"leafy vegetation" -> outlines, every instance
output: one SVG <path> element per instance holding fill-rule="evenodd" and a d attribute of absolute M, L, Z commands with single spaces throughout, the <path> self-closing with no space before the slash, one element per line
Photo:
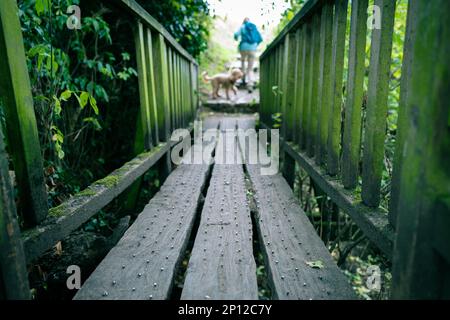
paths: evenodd
<path fill-rule="evenodd" d="M 57 206 L 70 196 L 86 188 L 90 183 L 105 176 L 133 157 L 133 141 L 139 100 L 135 54 L 132 25 L 134 21 L 107 6 L 107 2 L 97 1 L 63 0 L 58 1 L 44 0 L 19 0 L 18 4 L 35 109 L 44 164 L 50 207 Z M 194 56 L 198 57 L 206 49 L 211 19 L 206 1 L 200 0 L 184 0 L 180 1 L 142 1 L 143 6 Z M 67 23 L 73 13 L 68 8 L 72 5 L 78 5 L 81 9 L 80 30 L 69 29 Z M 0 121 L 2 128 L 6 132 L 5 118 L 0 103 Z"/>
<path fill-rule="evenodd" d="M 138 2 L 159 22 L 170 32 L 173 36 L 193 57 L 198 58 L 208 47 L 208 43 L 212 21 L 210 16 L 208 3 L 204 0 L 154 0 L 150 1 L 140 0 Z"/>

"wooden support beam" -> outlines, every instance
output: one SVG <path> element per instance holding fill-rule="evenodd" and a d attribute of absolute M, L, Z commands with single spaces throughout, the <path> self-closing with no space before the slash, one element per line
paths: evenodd
<path fill-rule="evenodd" d="M 345 107 L 345 117 L 343 147 L 342 172 L 342 178 L 344 186 L 349 189 L 354 189 L 358 184 L 360 156 L 361 154 L 361 138 L 362 110 L 364 91 L 365 63 L 366 40 L 367 34 L 368 4 L 368 0 L 352 1 L 349 58 L 349 65 L 347 85 L 347 93 Z"/>
<path fill-rule="evenodd" d="M 170 119 L 171 115 L 169 81 L 168 54 L 170 51 L 166 46 L 164 38 L 161 34 L 159 34 L 152 37 L 153 60 L 155 83 L 156 100 L 158 119 L 159 137 L 161 141 L 169 142 L 170 138 Z"/>
<path fill-rule="evenodd" d="M 336 0 L 335 5 L 335 16 L 333 26 L 333 40 L 331 72 L 331 86 L 332 94 L 328 125 L 327 172 L 331 175 L 337 175 L 339 171 L 339 161 L 341 152 L 340 143 L 341 145 L 342 115 L 342 107 L 344 63 L 345 55 L 345 45 L 347 25 L 348 0 Z"/>
<path fill-rule="evenodd" d="M 9 173 L 8 156 L 5 150 L 3 134 L 0 129 L 0 285 L 0 299 L 14 300 L 29 299 L 30 297 L 28 278 L 22 242 L 20 236 L 20 230 L 17 220 L 17 216 L 14 198 L 14 193 Z"/>
<path fill-rule="evenodd" d="M 137 27 L 134 29 L 135 37 L 136 57 L 137 61 L 138 77 L 140 104 L 138 119 L 139 119 L 136 133 L 134 149 L 134 154 L 138 154 L 146 150 L 150 150 L 153 144 L 152 137 L 151 120 L 150 120 L 149 89 L 147 74 L 146 51 L 146 42 L 143 24 L 141 22 L 137 22 Z"/>
<path fill-rule="evenodd" d="M 304 68 L 304 52 L 303 48 L 304 40 L 303 41 L 304 34 L 303 32 L 304 28 L 299 28 L 296 32 L 296 43 L 297 47 L 296 62 L 296 78 L 294 90 L 295 99 L 294 102 L 294 118 L 293 131 L 294 129 L 293 137 L 293 141 L 299 143 L 301 135 L 301 115 L 303 98 Z"/>
<path fill-rule="evenodd" d="M 3 100 L 8 134 L 8 147 L 11 151 L 15 170 L 22 212 L 25 226 L 31 226 L 35 225 L 46 217 L 48 210 L 46 188 L 43 173 L 43 164 L 33 103 L 33 99 L 26 62 L 23 40 L 16 1 L 12 0 L 0 1 L 0 96 Z"/>
<path fill-rule="evenodd" d="M 403 150 L 405 146 L 405 139 L 407 134 L 408 112 L 407 98 L 410 93 L 409 89 L 413 59 L 413 50 L 417 32 L 416 27 L 415 19 L 417 19 L 417 1 L 409 0 L 408 8 L 407 27 L 404 46 L 401 77 L 400 99 L 398 115 L 396 142 L 396 147 L 394 155 L 393 168 L 393 174 L 391 184 L 391 197 L 389 207 L 389 220 L 392 226 L 396 227 L 397 213 L 401 180 L 400 182 L 403 160 Z"/>
<path fill-rule="evenodd" d="M 307 152 L 310 157 L 313 157 L 315 155 L 314 148 L 317 137 L 318 113 L 319 78 L 318 76 L 319 72 L 320 50 L 320 14 L 318 13 L 313 17 L 312 24 L 312 31 L 313 33 L 311 45 L 311 70 L 310 79 L 311 83 L 310 88 L 310 94 L 308 108 L 308 124 L 306 128 L 307 132 Z"/>
<path fill-rule="evenodd" d="M 319 71 L 318 78 L 319 78 L 317 111 L 318 111 L 317 120 L 317 131 L 315 144 L 316 164 L 321 165 L 325 164 L 327 147 L 329 119 L 332 107 L 332 92 L 333 94 L 331 73 L 333 53 L 333 4 L 330 2 L 326 2 L 322 10 L 320 33 L 320 52 Z"/>
<path fill-rule="evenodd" d="M 150 126 L 152 130 L 152 136 L 154 143 L 154 145 L 158 145 L 159 141 L 159 124 L 158 119 L 159 115 L 157 105 L 157 100 L 156 87 L 155 85 L 156 81 L 154 71 L 153 50 L 152 35 L 150 29 L 146 28 L 144 31 L 145 45 L 146 76 L 147 80 L 148 90 L 148 102 L 149 112 Z"/>
<path fill-rule="evenodd" d="M 450 96 L 450 66 L 449 62 L 450 42 L 450 25 L 448 19 L 450 15 L 450 2 L 446 0 L 417 0 L 411 2 L 411 12 L 408 23 L 408 31 L 417 30 L 412 46 L 413 62 L 410 67 L 410 76 L 407 82 L 405 102 L 407 120 L 402 128 L 406 130 L 404 134 L 404 143 L 401 152 L 403 156 L 401 170 L 398 204 L 397 235 L 394 254 L 393 281 L 392 298 L 397 299 L 450 299 L 450 243 L 449 239 L 450 193 L 450 110 L 449 106 Z"/>
<path fill-rule="evenodd" d="M 283 69 L 283 88 L 284 98 L 282 102 L 282 111 L 284 119 L 282 129 L 282 134 L 287 140 L 292 141 L 294 134 L 294 116 L 295 94 L 296 76 L 297 52 L 296 33 L 291 33 L 286 36 L 284 44 Z"/>
<path fill-rule="evenodd" d="M 362 192 L 362 198 L 365 204 L 372 207 L 378 207 L 380 203 L 380 192 L 383 167 L 384 153 L 384 146 L 386 131 L 386 120 L 387 114 L 390 74 L 391 57 L 393 44 L 393 33 L 396 2 L 391 0 L 376 0 L 374 5 L 379 7 L 381 11 L 381 28 L 372 30 L 371 57 L 369 74 L 369 78 L 366 123 L 364 137 Z"/>

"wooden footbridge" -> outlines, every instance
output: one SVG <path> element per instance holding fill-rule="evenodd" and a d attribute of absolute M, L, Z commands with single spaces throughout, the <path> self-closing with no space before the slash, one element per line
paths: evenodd
<path fill-rule="evenodd" d="M 396 152 L 389 215 L 379 209 L 390 67 L 396 0 L 374 0 L 381 12 L 381 29 L 372 30 L 367 102 L 363 103 L 368 0 L 310 0 L 262 55 L 259 117 L 234 115 L 206 117 L 203 129 L 219 129 L 211 139 L 202 141 L 203 150 L 192 148 L 185 152 L 181 163 L 175 167 L 170 160 L 170 151 L 181 146 L 169 136 L 175 129 L 184 128 L 190 133 L 199 105 L 197 93 L 198 66 L 194 59 L 147 13 L 134 0 L 118 0 L 108 3 L 113 10 L 122 10 L 136 21 L 135 33 L 140 99 L 140 122 L 136 137 L 137 157 L 57 208 L 47 208 L 47 198 L 30 86 L 16 0 L 1 0 L 0 8 L 0 93 L 3 100 L 11 155 L 6 154 L 2 135 L 0 139 L 0 298 L 25 299 L 30 297 L 27 266 L 129 188 L 157 163 L 167 176 L 163 185 L 117 244 L 84 282 L 74 299 L 171 299 L 175 279 L 190 239 L 193 243 L 180 299 L 258 299 L 255 258 L 253 254 L 254 237 L 258 237 L 274 299 L 355 299 L 356 295 L 309 221 L 292 192 L 296 164 L 305 170 L 323 192 L 358 225 L 365 235 L 389 257 L 393 264 L 393 298 L 450 298 L 450 292 L 450 134 L 449 130 L 450 46 L 450 3 L 446 0 L 410 0 L 403 63 Z M 248 162 L 246 139 L 239 139 L 240 130 L 272 128 L 276 112 L 282 115 L 280 156 L 282 160 L 282 174 L 261 175 L 261 165 Z M 26 204 L 25 230 L 19 230 L 8 164 L 9 155 L 13 161 L 21 201 Z M 345 49 L 349 56 L 346 90 L 343 91 Z M 199 151 L 205 161 L 194 165 L 190 161 Z M 229 153 L 236 154 L 235 163 L 221 162 Z M 348 48 L 345 42 L 348 16 L 350 35 Z M 361 116 L 363 104 L 368 109 L 364 123 Z M 235 132 L 235 139 L 227 139 L 223 132 Z M 361 199 L 354 189 L 362 182 Z"/>

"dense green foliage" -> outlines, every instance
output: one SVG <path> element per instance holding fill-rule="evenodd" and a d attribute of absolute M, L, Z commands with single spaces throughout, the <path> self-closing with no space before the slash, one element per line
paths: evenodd
<path fill-rule="evenodd" d="M 198 58 L 208 47 L 208 43 L 211 24 L 211 18 L 209 15 L 209 6 L 205 0 L 139 0 L 138 2 L 156 19 L 171 33 L 174 37 L 193 57 Z"/>
<path fill-rule="evenodd" d="M 84 5 L 86 2 L 63 0 L 50 2 L 46 0 L 27 0 L 19 2 L 20 14 L 29 71 L 39 131 L 40 142 L 45 163 L 47 183 L 50 199 L 50 206 L 57 204 L 67 195 L 78 191 L 92 180 L 107 172 L 111 168 L 105 165 L 107 155 L 101 141 L 108 137 L 114 124 L 115 101 L 123 99 L 120 95 L 129 80 L 136 77 L 136 72 L 130 60 L 130 53 L 118 45 L 112 43 L 111 28 L 105 17 L 109 10 L 99 5 Z M 66 24 L 68 18 L 67 7 L 73 4 L 81 5 L 82 11 L 81 30 L 69 30 Z"/>
<path fill-rule="evenodd" d="M 93 181 L 103 177 L 132 157 L 136 118 L 139 102 L 133 31 L 134 20 L 108 5 L 108 1 L 68 0 L 18 0 L 20 17 L 31 84 L 45 169 L 45 174 L 49 195 L 49 207 L 56 206 L 70 195 L 80 191 Z M 207 3 L 203 0 L 184 0 L 180 1 L 139 1 L 195 58 L 206 49 L 209 35 L 210 18 Z M 69 5 L 78 5 L 81 9 L 81 30 L 72 30 L 67 27 L 67 21 L 73 12 L 67 13 Z M 5 126 L 3 113 L 0 107 L 1 124 Z"/>

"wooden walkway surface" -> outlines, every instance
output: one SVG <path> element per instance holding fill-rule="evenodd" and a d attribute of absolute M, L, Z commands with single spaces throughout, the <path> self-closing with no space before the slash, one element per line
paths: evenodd
<path fill-rule="evenodd" d="M 177 270 L 186 252 L 187 243 L 192 232 L 196 235 L 185 277 L 181 298 L 185 300 L 209 299 L 222 300 L 241 299 L 258 300 L 258 290 L 253 243 L 253 237 L 259 237 L 269 279 L 274 299 L 354 299 L 355 295 L 346 278 L 336 265 L 294 197 L 290 188 L 281 175 L 262 176 L 258 165 L 250 165 L 241 161 L 231 164 L 223 164 L 223 160 L 234 150 L 241 159 L 244 146 L 240 145 L 237 138 L 230 139 L 219 133 L 232 132 L 239 128 L 245 129 L 254 128 L 255 122 L 251 116 L 234 117 L 212 117 L 205 120 L 204 129 L 220 128 L 214 141 L 215 149 L 207 158 L 208 162 L 200 165 L 183 163 L 170 175 L 159 192 L 150 202 L 114 249 L 106 257 L 84 284 L 74 299 L 169 299 Z M 255 197 L 257 212 L 254 217 L 258 234 L 253 234 L 253 229 L 246 177 L 250 180 Z M 196 215 L 201 215 L 198 230 L 192 230 Z M 321 267 L 313 267 L 313 263 L 320 263 Z M 207 195 L 203 202 L 202 193 Z"/>

